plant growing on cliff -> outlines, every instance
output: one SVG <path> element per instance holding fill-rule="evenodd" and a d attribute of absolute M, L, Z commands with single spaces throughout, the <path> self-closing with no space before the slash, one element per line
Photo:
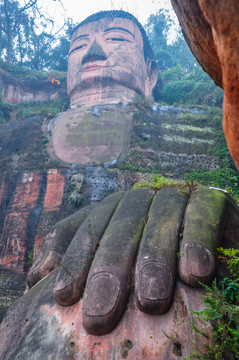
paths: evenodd
<path fill-rule="evenodd" d="M 9 120 L 10 118 L 11 106 L 5 103 L 0 99 L 0 124 L 1 124 Z"/>
<path fill-rule="evenodd" d="M 210 334 L 205 333 L 199 326 L 192 325 L 194 330 L 210 340 L 210 346 L 206 346 L 206 350 L 203 354 L 199 347 L 188 357 L 185 359 L 218 360 L 235 360 L 239 358 L 239 250 L 235 249 L 226 249 L 220 248 L 219 251 L 222 255 L 219 256 L 220 259 L 226 262 L 228 270 L 228 275 L 220 283 L 214 280 L 212 286 L 203 286 L 207 291 L 207 293 L 203 300 L 207 306 L 204 310 L 198 312 L 194 312 L 199 320 L 204 324 L 210 322 L 211 326 Z"/>
<path fill-rule="evenodd" d="M 24 103 L 22 103 L 14 107 L 18 110 L 17 115 L 17 119 L 23 119 L 37 114 L 41 114 L 49 119 L 54 117 L 61 112 L 65 111 L 68 109 L 69 105 L 69 100 L 67 99 L 63 99 L 59 98 L 55 100 L 37 101 L 32 101 Z"/>
<path fill-rule="evenodd" d="M 165 187 L 176 187 L 182 192 L 190 195 L 193 191 L 195 191 L 198 185 L 198 184 L 193 181 L 194 180 L 182 181 L 176 181 L 172 179 L 164 178 L 166 177 L 159 175 L 155 175 L 157 176 L 154 176 L 153 180 L 149 182 L 145 182 L 141 183 L 135 185 L 134 188 L 145 187 L 150 187 L 156 192 Z"/>
<path fill-rule="evenodd" d="M 29 267 L 31 267 L 33 264 L 37 256 L 36 250 L 34 244 L 30 250 L 29 250 L 27 258 L 27 262 Z"/>
<path fill-rule="evenodd" d="M 195 181 L 199 182 L 204 185 L 215 186 L 220 188 L 225 189 L 231 194 L 235 196 L 238 200 L 239 198 L 239 178 L 238 173 L 236 170 L 226 167 L 228 168 L 221 169 L 217 169 L 211 172 L 207 170 L 195 170 L 185 175 L 184 178 L 187 181 Z"/>

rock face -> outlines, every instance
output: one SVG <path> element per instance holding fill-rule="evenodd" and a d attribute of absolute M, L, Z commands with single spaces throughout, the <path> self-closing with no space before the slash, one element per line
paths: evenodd
<path fill-rule="evenodd" d="M 1 295 L 4 299 L 6 292 L 10 298 L 8 302 L 1 301 L 1 310 L 3 311 L 8 307 L 11 300 L 16 298 L 16 289 L 20 288 L 22 292 L 25 287 L 25 277 L 31 263 L 36 253 L 41 249 L 43 240 L 43 235 L 54 222 L 58 220 L 62 209 L 65 183 L 65 177 L 62 172 L 55 169 L 51 169 L 45 172 L 35 171 L 29 172 L 25 171 L 12 173 L 4 173 L 0 181 L 0 204 L 1 212 L 0 235 L 0 254 L 1 276 L 5 276 L 7 270 L 9 275 L 13 278 L 13 284 L 9 287 L 8 283 L 4 281 L 1 284 Z M 14 290 L 14 278 L 18 276 L 18 284 Z"/>
<path fill-rule="evenodd" d="M 92 136 L 91 124 L 94 119 L 99 123 L 104 120 L 104 113 L 108 118 L 115 116 L 116 110 L 120 109 L 120 116 L 116 117 L 118 122 L 125 113 L 132 125 L 127 131 L 129 138 L 122 144 L 122 138 L 118 139 L 125 150 L 121 152 L 121 161 L 117 166 L 122 166 L 123 170 L 98 163 L 86 165 L 67 163 L 48 155 L 44 141 L 48 141 L 47 147 L 51 148 L 52 136 L 47 129 L 55 120 L 43 121 L 41 114 L 24 119 L 6 122 L 0 126 L 0 165 L 1 171 L 0 188 L 0 264 L 3 278 L 0 288 L 2 314 L 14 299 L 23 292 L 26 273 L 33 258 L 41 248 L 44 236 L 53 224 L 65 216 L 75 211 L 77 207 L 100 201 L 107 195 L 118 190 L 127 190 L 137 181 L 147 181 L 151 175 L 135 171 L 140 170 L 144 172 L 155 170 L 162 174 L 176 177 L 181 175 L 187 170 L 202 168 L 212 171 L 220 166 L 216 157 L 207 153 L 213 145 L 217 147 L 217 138 L 210 125 L 211 117 L 210 111 L 194 108 L 159 107 L 136 109 L 132 107 L 125 109 L 117 105 L 113 107 L 95 107 L 88 109 L 91 121 L 87 124 L 88 134 Z M 19 285 L 12 285 L 8 292 L 8 300 L 6 301 L 6 290 L 9 286 L 5 279 L 6 270 L 12 277 L 13 284 L 16 284 L 15 277 L 19 279 Z M 95 161 L 100 158 L 97 153 Z"/>
<path fill-rule="evenodd" d="M 194 341 L 200 341 L 200 337 L 191 331 L 190 321 L 196 321 L 189 308 L 200 310 L 202 305 L 196 291 L 178 282 L 175 294 L 175 301 L 173 306 L 166 314 L 152 316 L 140 312 L 136 306 L 133 294 L 131 295 L 127 310 L 116 329 L 112 333 L 100 337 L 87 334 L 82 324 L 82 301 L 70 307 L 62 307 L 55 303 L 52 291 L 56 275 L 56 271 L 31 289 L 27 294 L 16 302 L 1 324 L 1 338 L 0 355 L 3 360 L 24 359 L 32 359 L 36 360 L 56 358 L 60 360 L 70 359 L 74 360 L 87 359 L 97 360 L 124 359 L 134 360 L 139 359 L 158 359 L 163 360 L 178 359 L 188 355 L 194 345 Z"/>
<path fill-rule="evenodd" d="M 87 282 L 83 299 L 70 306 L 60 306 L 56 301 L 56 294 L 53 290 L 60 277 L 61 281 L 68 282 L 67 276 L 61 277 L 61 273 L 67 268 L 60 266 L 34 286 L 21 298 L 16 301 L 8 311 L 0 326 L 1 343 L 0 348 L 0 357 L 6 360 L 31 358 L 35 360 L 45 358 L 70 359 L 74 360 L 89 359 L 103 359 L 107 360 L 116 359 L 146 359 L 175 360 L 189 355 L 194 348 L 195 344 L 205 344 L 205 340 L 197 333 L 192 330 L 191 322 L 201 326 L 190 309 L 202 310 L 202 303 L 199 294 L 203 295 L 203 291 L 191 288 L 177 279 L 175 291 L 173 295 L 173 305 L 166 313 L 158 315 L 148 315 L 139 310 L 137 303 L 139 299 L 135 298 L 135 292 L 134 286 L 128 286 L 129 302 L 115 329 L 108 334 L 99 336 L 90 335 L 85 322 L 86 311 L 91 307 L 97 313 L 101 313 L 102 309 L 99 305 L 100 298 L 105 289 L 100 288 L 90 302 L 88 298 L 91 281 L 90 274 Z M 205 205 L 210 198 L 201 196 L 204 192 L 213 197 L 213 206 L 222 205 L 227 207 L 218 213 L 209 211 L 211 215 L 206 219 L 210 222 L 202 226 L 202 222 L 194 213 L 190 214 L 198 220 L 196 228 L 201 227 L 203 231 L 214 233 L 216 241 L 220 232 L 223 241 L 229 246 L 238 245 L 238 236 L 239 210 L 228 196 L 216 190 L 198 188 L 191 198 L 191 204 L 187 208 L 188 212 L 192 211 L 196 197 L 201 193 L 200 204 L 206 209 Z M 153 204 L 149 212 L 149 218 L 142 236 L 147 238 L 155 224 L 151 219 L 159 217 L 161 221 L 159 228 L 163 239 L 172 238 L 172 229 L 175 225 L 175 218 L 168 218 L 176 202 L 169 202 L 170 211 L 165 205 L 165 201 L 161 201 L 163 193 L 164 200 L 168 200 L 168 193 L 184 198 L 185 194 L 180 193 L 175 189 L 169 187 L 160 190 L 155 197 Z M 127 255 L 126 247 L 117 245 L 117 242 L 134 245 L 137 240 L 135 236 L 129 240 L 121 236 L 123 232 L 127 234 L 126 222 L 128 218 L 128 213 L 123 222 L 122 230 L 114 233 L 112 240 L 116 247 L 116 257 L 107 257 L 103 260 L 116 263 L 118 271 L 120 266 Z M 118 193 L 112 195 L 92 209 L 92 227 L 96 224 L 93 220 L 97 220 L 97 206 L 101 211 L 103 203 L 110 205 L 109 199 L 120 197 Z M 146 195 L 146 204 L 152 195 L 151 189 L 144 188 L 130 191 L 126 194 L 137 195 L 134 200 L 138 199 L 138 193 Z M 98 276 L 103 272 L 99 262 L 102 258 L 102 253 L 97 259 L 97 251 L 91 267 L 90 273 L 99 271 Z M 183 241 L 203 241 L 197 231 L 194 237 L 184 238 L 186 229 L 195 231 L 195 226 L 188 228 L 188 218 L 185 222 Z M 115 227 L 119 229 L 120 224 L 117 217 L 120 213 L 120 206 L 117 206 L 116 212 L 108 226 L 109 232 Z M 109 291 L 108 296 L 103 298 L 105 302 L 110 299 L 110 303 L 103 310 L 108 310 L 112 305 L 112 297 Z M 190 273 L 194 276 L 199 263 L 191 263 Z M 103 237 L 98 250 L 102 249 L 102 240 L 107 247 L 109 237 Z M 227 222 L 219 222 L 222 214 L 226 216 Z M 76 270 L 85 268 L 80 266 L 81 258 L 77 262 Z M 141 210 L 138 203 L 134 212 L 140 214 Z M 200 207 L 196 206 L 193 210 L 202 215 Z M 154 237 L 150 237 L 155 254 L 155 248 Z M 101 232 L 99 228 L 102 224 L 98 222 L 97 232 Z M 143 290 L 143 294 L 150 288 L 151 284 Z M 119 297 L 124 297 L 126 293 L 120 292 Z M 157 211 L 158 205 L 161 205 L 161 212 Z M 75 252 L 71 255 L 73 265 Z M 100 220 L 104 216 L 100 210 Z M 146 294 L 155 297 L 155 290 L 152 294 Z M 83 222 L 81 226 L 85 226 L 89 223 Z M 221 223 L 224 230 L 219 231 Z M 143 222 L 142 218 L 138 218 L 138 222 Z M 98 263 L 98 270 L 95 266 L 94 262 Z M 84 306 L 88 300 L 88 309 Z M 78 254 L 85 255 L 85 250 Z M 174 247 L 170 241 L 169 248 Z M 211 329 L 203 327 L 206 332 Z M 129 255 L 133 255 L 132 247 Z M 128 196 L 123 199 L 122 205 Z M 209 225 L 213 221 L 214 226 Z"/>
<path fill-rule="evenodd" d="M 239 44 L 239 5 L 237 1 L 231 0 L 226 2 L 222 0 L 218 1 L 214 0 L 195 0 L 191 1 L 175 0 L 171 0 L 172 4 L 179 19 L 186 41 L 202 67 L 224 91 L 224 102 L 223 107 L 224 111 L 223 126 L 226 139 L 229 150 L 239 170 L 239 125 L 238 121 L 239 101 L 239 87 L 238 83 L 239 75 L 239 58 L 238 54 Z"/>
<path fill-rule="evenodd" d="M 52 144 L 53 150 L 57 158 L 71 164 L 98 164 L 115 162 L 125 158 L 129 150 L 130 131 L 133 113 L 130 107 L 110 106 L 97 106 L 92 109 L 85 107 L 67 111 L 54 119 L 48 127 L 52 133 Z"/>
<path fill-rule="evenodd" d="M 57 83 L 46 78 L 41 80 L 37 79 L 32 80 L 23 77 L 23 79 L 17 79 L 7 72 L 0 68 L 1 97 L 3 101 L 13 104 L 17 103 L 33 101 L 54 100 L 61 96 L 67 97 L 66 90 L 66 81 L 62 82 L 61 84 L 57 85 Z"/>

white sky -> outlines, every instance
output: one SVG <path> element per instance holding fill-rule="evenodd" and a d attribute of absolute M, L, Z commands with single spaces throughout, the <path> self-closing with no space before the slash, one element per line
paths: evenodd
<path fill-rule="evenodd" d="M 129 12 L 133 14 L 139 21 L 144 26 L 150 14 L 154 13 L 158 10 L 163 8 L 168 9 L 172 9 L 171 5 L 170 0 L 84 0 L 61 0 L 62 3 L 66 11 L 65 14 L 61 6 L 52 0 L 41 0 L 43 8 L 48 8 L 49 14 L 60 24 L 63 20 L 64 16 L 74 19 L 73 20 L 76 24 L 81 22 L 88 16 L 96 12 L 104 10 L 117 10 L 121 9 Z"/>

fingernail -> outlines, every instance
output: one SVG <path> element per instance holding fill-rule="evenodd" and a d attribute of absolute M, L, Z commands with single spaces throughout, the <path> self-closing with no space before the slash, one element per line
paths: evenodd
<path fill-rule="evenodd" d="M 112 274 L 108 273 L 98 273 L 100 274 L 93 275 L 85 291 L 83 301 L 83 322 L 84 326 L 88 333 L 96 335 L 102 335 L 107 333 L 111 331 L 115 326 L 118 321 L 119 316 L 119 308 L 120 284 L 118 278 Z"/>
<path fill-rule="evenodd" d="M 77 281 L 66 273 L 67 278 L 63 280 L 62 277 L 62 270 L 61 273 L 61 277 L 58 276 L 56 285 L 53 291 L 54 296 L 55 300 L 59 305 L 64 306 L 69 306 L 74 304 L 79 300 L 82 295 L 83 290 L 82 288 Z"/>
<path fill-rule="evenodd" d="M 136 271 L 136 298 L 139 308 L 143 311 L 147 313 L 154 314 L 161 314 L 167 310 L 170 306 L 174 289 L 174 278 L 171 270 L 164 264 L 154 261 L 141 265 Z"/>
<path fill-rule="evenodd" d="M 199 286 L 198 282 L 208 283 L 212 278 L 214 273 L 215 267 L 215 260 L 210 251 L 204 247 L 198 244 L 186 244 L 182 250 L 180 258 L 179 271 L 181 279 L 190 285 L 195 287 Z"/>

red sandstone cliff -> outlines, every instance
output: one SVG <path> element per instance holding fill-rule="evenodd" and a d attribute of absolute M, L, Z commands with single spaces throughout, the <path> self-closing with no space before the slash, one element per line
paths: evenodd
<path fill-rule="evenodd" d="M 13 104 L 18 103 L 32 101 L 54 100 L 60 97 L 67 97 L 66 86 L 66 78 L 58 84 L 57 82 L 53 81 L 53 75 L 46 73 L 42 79 L 32 77 L 22 74 L 17 76 L 2 68 L 0 63 L 0 95 L 3 101 Z"/>

